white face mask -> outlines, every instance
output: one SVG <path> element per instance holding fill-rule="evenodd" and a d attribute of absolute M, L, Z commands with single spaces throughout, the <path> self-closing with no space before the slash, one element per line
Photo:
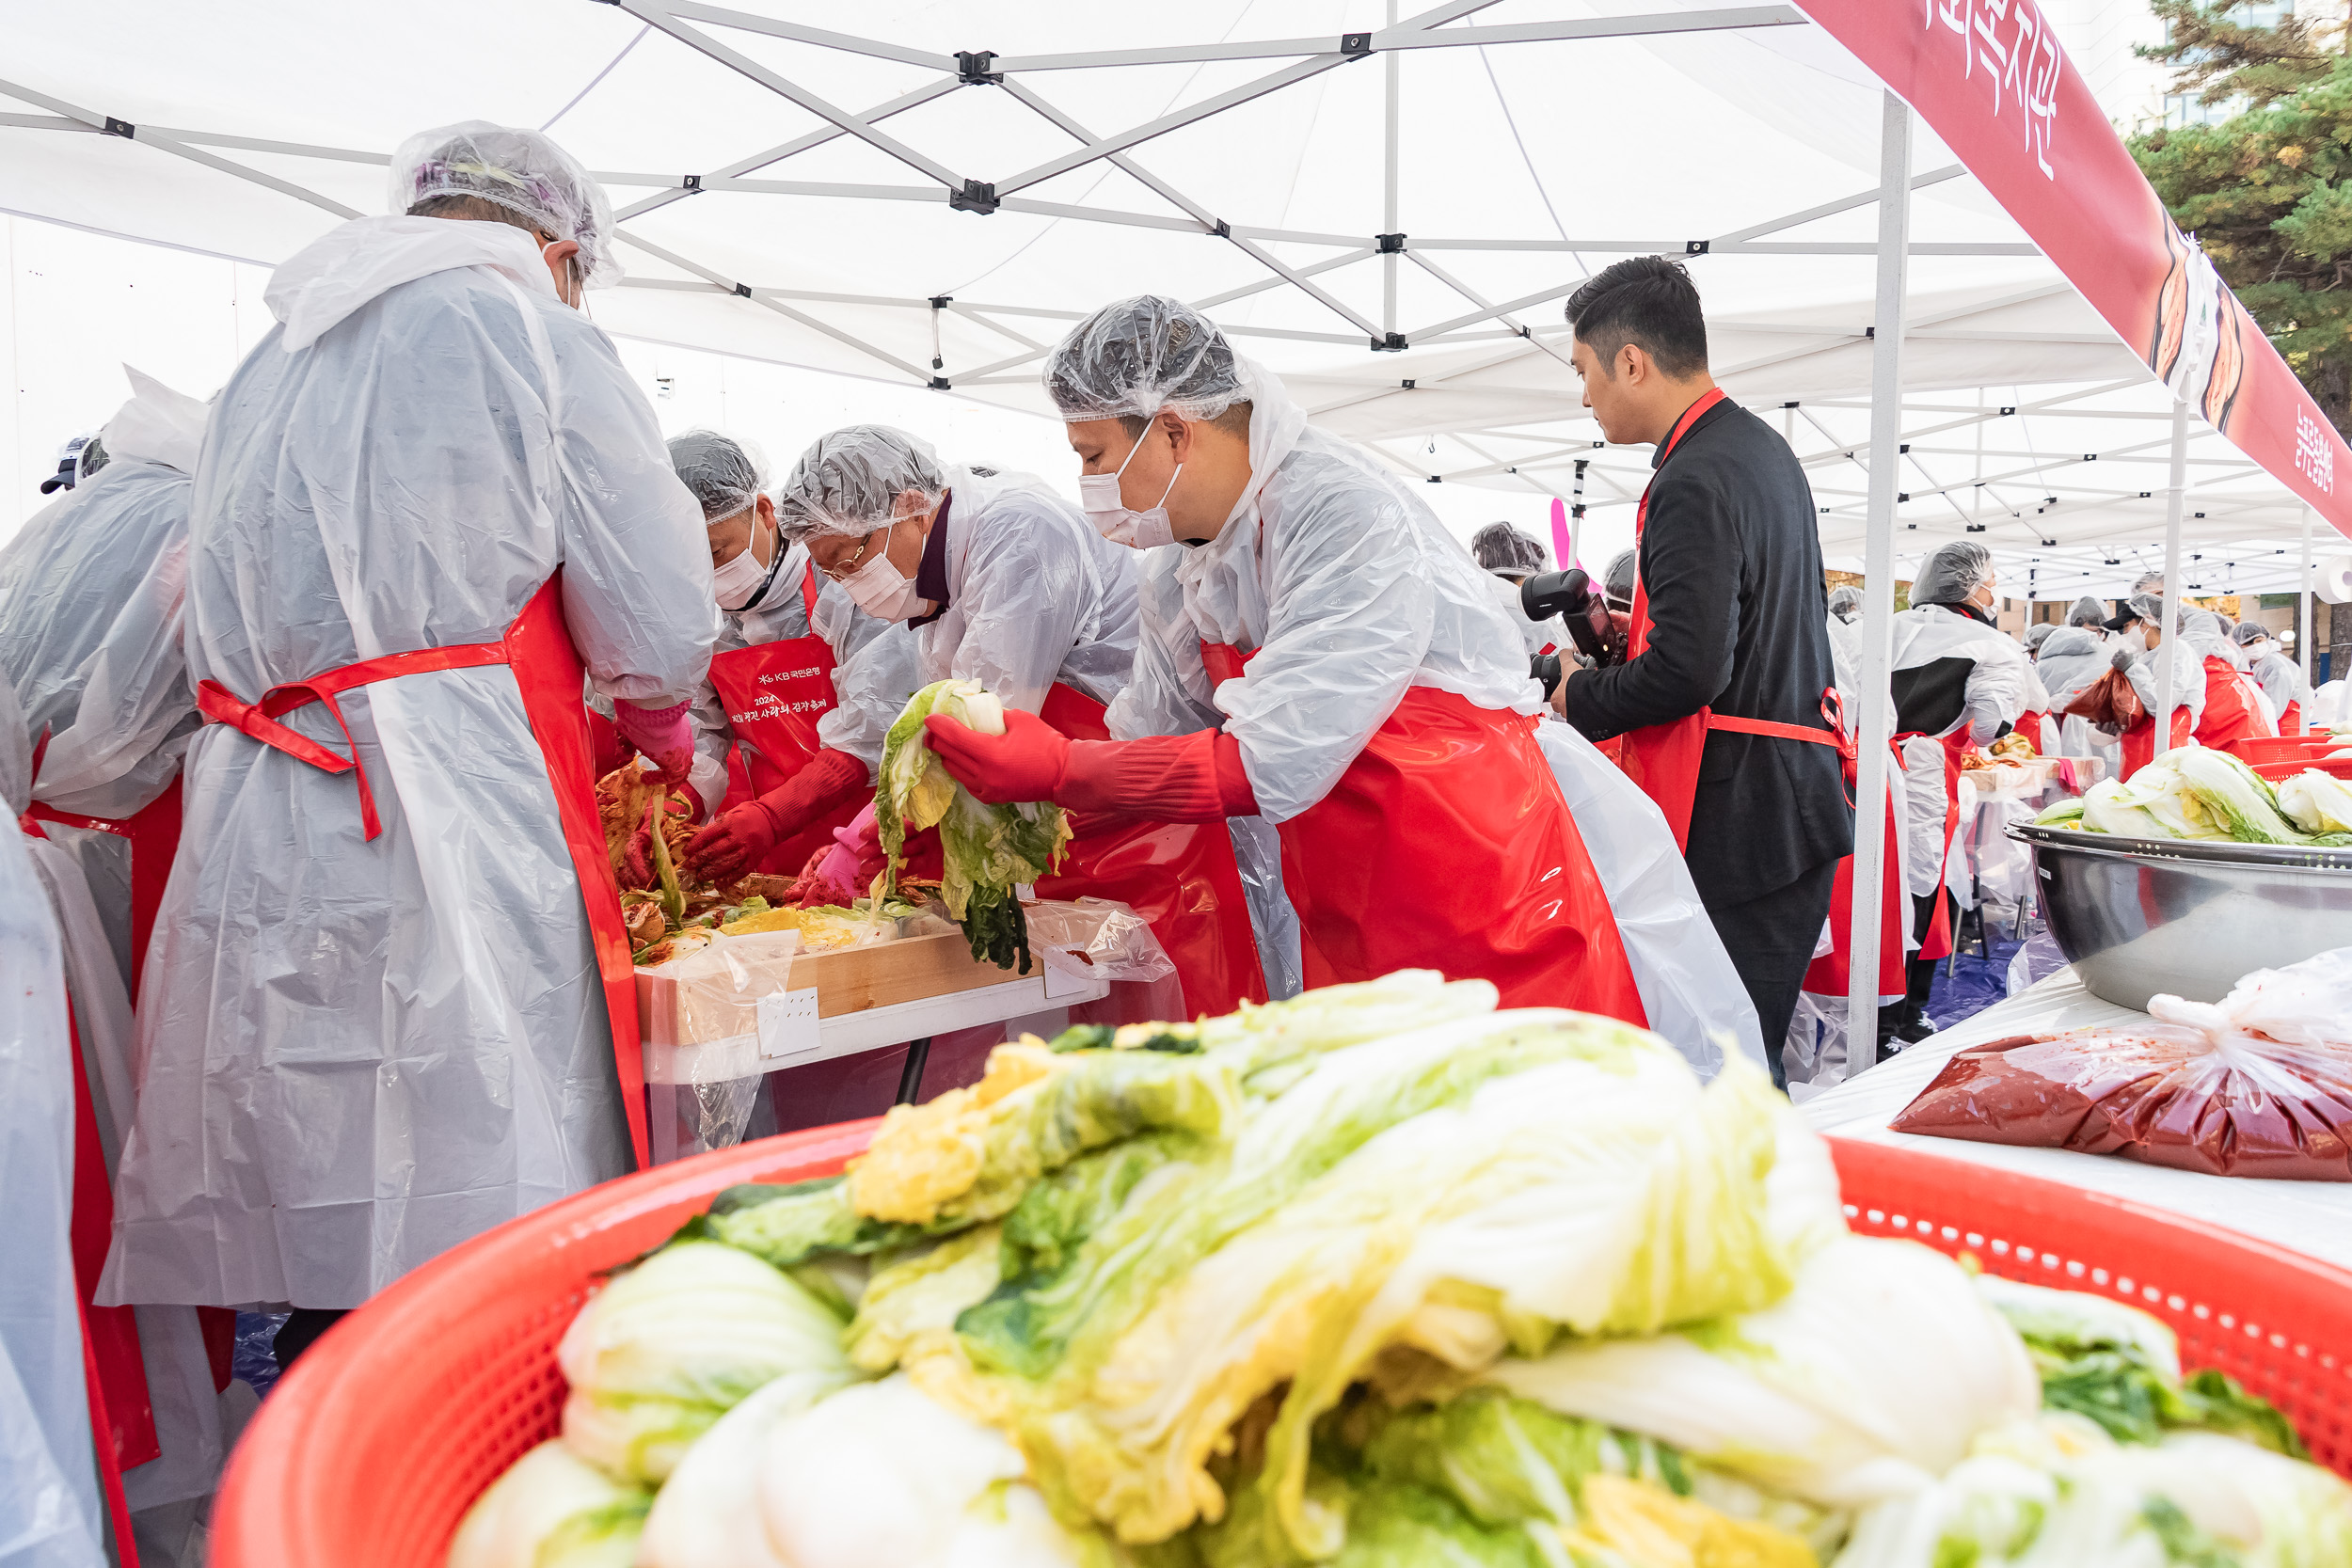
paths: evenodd
<path fill-rule="evenodd" d="M 755 520 L 753 540 L 733 558 L 713 569 L 713 597 L 720 609 L 733 612 L 747 610 L 758 601 L 771 578 L 775 546 L 771 536 L 770 561 L 762 562 L 756 553 L 757 525 Z"/>
<path fill-rule="evenodd" d="M 1078 479 L 1081 505 L 1092 526 L 1107 540 L 1142 550 L 1174 542 L 1171 522 L 1164 505 L 1184 466 L 1179 463 L 1157 506 L 1140 513 L 1124 506 L 1120 484 L 1125 468 L 1152 433 L 1149 426 L 1143 436 L 1137 439 L 1117 472 L 1107 475 L 1083 475 Z"/>
<path fill-rule="evenodd" d="M 2145 629 L 2137 624 L 2126 629 L 2122 634 L 2122 640 L 2126 647 L 2137 653 L 2146 651 L 2147 645 Z"/>
<path fill-rule="evenodd" d="M 855 604 L 879 620 L 903 622 L 923 613 L 928 601 L 917 594 L 914 583 L 888 560 L 889 538 L 886 532 L 880 550 L 849 577 L 837 579 Z"/>

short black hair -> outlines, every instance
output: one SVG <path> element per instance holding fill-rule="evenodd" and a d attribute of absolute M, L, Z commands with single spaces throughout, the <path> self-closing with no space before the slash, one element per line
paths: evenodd
<path fill-rule="evenodd" d="M 1705 371 L 1708 363 L 1706 326 L 1698 293 L 1683 265 L 1663 256 L 1631 258 L 1613 263 L 1580 287 L 1566 301 L 1565 315 L 1578 339 L 1589 344 L 1611 377 L 1617 350 L 1629 341 L 1645 350 L 1666 375 L 1680 379 Z"/>

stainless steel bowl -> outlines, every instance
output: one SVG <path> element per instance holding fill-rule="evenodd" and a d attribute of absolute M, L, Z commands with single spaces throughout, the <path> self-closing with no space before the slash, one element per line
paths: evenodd
<path fill-rule="evenodd" d="M 2290 964 L 2337 947 L 2352 946 L 2352 850 L 2138 839 L 2018 823 L 2008 833 L 2033 848 L 2040 899 L 2054 939 L 2094 994 L 2113 1004 L 2143 1010 L 2150 996 L 2165 992 L 2198 1001 L 2219 1001 L 2249 972 Z"/>

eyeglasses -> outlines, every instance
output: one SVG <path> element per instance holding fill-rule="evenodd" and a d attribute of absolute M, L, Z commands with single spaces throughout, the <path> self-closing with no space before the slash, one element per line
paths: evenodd
<path fill-rule="evenodd" d="M 827 576 L 836 580 L 844 580 L 853 574 L 858 562 L 870 547 L 875 534 L 886 531 L 878 528 L 866 535 L 856 550 L 839 563 L 818 568 Z"/>

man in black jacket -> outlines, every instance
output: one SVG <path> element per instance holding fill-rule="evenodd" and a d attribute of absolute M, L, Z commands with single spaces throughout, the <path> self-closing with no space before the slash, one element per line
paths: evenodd
<path fill-rule="evenodd" d="M 1829 907 L 1837 863 L 1851 851 L 1852 815 L 1821 705 L 1834 678 L 1816 509 L 1804 469 L 1784 439 L 1762 420 L 1721 397 L 1708 372 L 1705 325 L 1697 292 L 1680 264 L 1658 257 L 1615 262 L 1570 296 L 1566 309 L 1587 404 L 1611 442 L 1658 444 L 1637 549 L 1649 625 L 1646 648 L 1620 666 L 1570 673 L 1560 695 L 1565 717 L 1591 739 L 1672 751 L 1664 725 L 1709 714 L 1692 786 L 1688 768 L 1629 768 L 1681 833 L 1688 800 L 1686 857 L 1701 898 L 1754 1003 L 1776 1081 L 1782 1074 L 1780 1047 Z M 1737 727 L 1759 721 L 1790 734 Z"/>

